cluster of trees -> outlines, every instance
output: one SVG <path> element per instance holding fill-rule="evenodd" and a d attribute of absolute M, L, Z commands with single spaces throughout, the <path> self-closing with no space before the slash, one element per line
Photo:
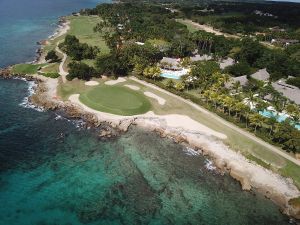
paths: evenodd
<path fill-rule="evenodd" d="M 251 129 L 256 133 L 266 139 L 281 146 L 288 151 L 300 153 L 300 131 L 294 127 L 295 123 L 294 121 L 299 121 L 300 117 L 300 109 L 297 105 L 288 103 L 288 101 L 273 89 L 271 85 L 266 86 L 261 82 L 255 80 L 251 80 L 247 87 L 242 88 L 238 82 L 233 85 L 233 91 L 234 95 L 231 95 L 225 85 L 229 80 L 229 75 L 220 72 L 218 65 L 212 61 L 202 62 L 194 63 L 189 74 L 183 77 L 182 81 L 175 84 L 172 80 L 168 80 L 165 84 L 165 88 L 180 91 L 193 89 L 197 89 L 200 98 L 212 109 L 230 118 L 238 123 L 243 124 L 249 129 Z M 276 103 L 275 106 L 278 111 L 286 110 L 292 117 L 284 122 L 283 123 L 277 122 L 275 118 L 270 118 L 264 117 L 258 113 L 269 106 L 259 96 L 263 96 L 267 93 L 270 93 Z M 257 105 L 255 110 L 250 110 L 250 102 Z"/>
<path fill-rule="evenodd" d="M 300 88 L 300 77 L 294 77 L 296 78 L 291 78 L 287 79 L 287 83 L 291 85 L 293 85 L 299 88 Z"/>
<path fill-rule="evenodd" d="M 52 63 L 57 62 L 60 60 L 58 56 L 57 55 L 55 50 L 52 50 L 48 52 L 45 58 L 45 60 L 51 62 L 51 63 L 54 62 Z"/>
<path fill-rule="evenodd" d="M 88 59 L 95 59 L 98 54 L 100 53 L 100 49 L 98 47 L 94 46 L 89 46 L 88 44 L 79 42 L 79 39 L 72 35 L 68 35 L 65 37 L 65 41 L 58 46 L 63 50 L 63 51 L 67 53 L 67 55 L 71 57 L 74 60 L 81 61 L 79 60 Z"/>
<path fill-rule="evenodd" d="M 93 77 L 97 75 L 97 71 L 92 67 L 91 67 L 86 64 L 81 62 L 77 62 L 75 61 L 70 63 L 69 64 L 69 74 L 67 75 L 67 79 L 70 80 L 74 80 L 72 79 L 77 78 L 85 80 L 89 80 Z"/>
<path fill-rule="evenodd" d="M 205 23 L 210 24 L 224 32 L 234 34 L 238 33 L 249 34 L 268 30 L 268 28 L 278 26 L 285 28 L 288 30 L 297 30 L 300 25 L 300 8 L 299 4 L 293 3 L 274 2 L 270 3 L 244 2 L 218 2 L 204 3 L 196 8 L 194 3 L 187 6 L 189 0 L 183 4 L 179 3 L 177 7 L 183 14 L 184 16 L 202 24 Z M 258 15 L 254 13 L 257 9 L 259 12 L 272 14 L 274 16 L 268 16 Z"/>
<path fill-rule="evenodd" d="M 257 41 L 253 40 L 249 38 L 244 38 L 234 47 L 230 54 L 238 62 L 238 64 L 226 68 L 226 71 L 234 76 L 248 75 L 252 73 L 258 69 L 266 68 L 271 75 L 271 80 L 277 80 L 281 78 L 286 78 L 289 76 L 300 76 L 300 45 L 294 45 L 289 47 L 285 49 L 271 49 L 264 46 Z"/>

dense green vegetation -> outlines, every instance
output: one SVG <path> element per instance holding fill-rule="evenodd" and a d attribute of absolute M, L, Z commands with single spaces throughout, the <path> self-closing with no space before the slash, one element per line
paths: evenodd
<path fill-rule="evenodd" d="M 300 8 L 299 4 L 293 3 L 267 3 L 259 2 L 261 3 L 239 2 L 221 2 L 201 3 L 197 7 L 195 4 L 187 5 L 188 1 L 183 4 L 181 3 L 172 5 L 180 11 L 183 16 L 201 24 L 209 24 L 227 33 L 236 34 L 238 33 L 247 34 L 258 32 L 267 32 L 275 37 L 275 34 L 285 38 L 299 38 L 299 34 L 297 30 L 300 25 Z M 276 34 L 278 32 L 273 32 L 268 29 L 273 27 L 280 27 L 286 30 L 284 33 L 280 32 Z"/>
<path fill-rule="evenodd" d="M 60 49 L 61 49 L 68 54 L 67 55 L 71 57 L 73 59 L 79 61 L 85 59 L 94 59 L 100 52 L 99 48 L 95 46 L 89 46 L 88 44 L 79 42 L 79 39 L 72 35 L 68 35 L 65 37 L 65 41 L 59 45 Z M 50 54 L 51 52 L 47 53 Z"/>
<path fill-rule="evenodd" d="M 59 61 L 59 57 L 57 55 L 55 50 L 50 50 L 52 51 L 49 51 L 45 57 L 45 60 L 51 62 L 49 63 L 57 62 Z"/>
<path fill-rule="evenodd" d="M 77 78 L 85 80 L 89 80 L 89 79 L 97 74 L 95 69 L 92 67 L 91 67 L 84 63 L 80 62 L 71 62 L 69 65 L 69 74 L 67 75 L 67 79 L 70 80 Z"/>
<path fill-rule="evenodd" d="M 104 112 L 120 115 L 133 115 L 147 113 L 150 109 L 151 105 L 147 98 L 140 93 L 135 91 L 130 90 L 129 88 L 118 86 L 110 86 L 102 85 L 104 86 L 97 87 L 87 92 L 80 95 L 80 100 L 86 105 L 94 109 Z"/>
<path fill-rule="evenodd" d="M 110 50 L 103 54 L 93 54 L 89 45 L 83 45 L 76 36 L 67 36 L 61 47 L 75 60 L 92 59 L 88 65 L 82 62 L 73 62 L 69 64 L 70 74 L 67 79 L 77 78 L 88 80 L 92 77 L 104 74 L 111 76 L 124 76 L 130 74 L 134 74 L 195 102 L 215 112 L 219 115 L 240 126 L 252 131 L 265 140 L 281 147 L 289 151 L 300 152 L 299 132 L 294 126 L 294 121 L 299 121 L 299 107 L 293 104 L 273 89 L 272 85 L 250 79 L 247 85 L 243 88 L 236 82 L 229 90 L 225 84 L 230 80 L 230 76 L 250 75 L 258 69 L 267 68 L 272 80 L 294 76 L 299 77 L 300 71 L 299 65 L 300 45 L 291 45 L 287 47 L 270 49 L 252 37 L 230 38 L 196 30 L 190 31 L 187 26 L 175 20 L 184 15 L 182 6 L 174 6 L 180 11 L 172 12 L 159 4 L 135 3 L 123 3 L 121 4 L 102 4 L 91 10 L 84 11 L 85 17 L 102 18 L 93 28 L 94 32 L 105 41 Z M 190 72 L 179 81 L 163 80 L 160 76 L 159 62 L 164 57 L 182 58 L 181 65 L 190 68 Z M 258 111 L 266 108 L 268 104 L 261 99 L 268 94 L 272 96 L 274 102 L 273 106 L 279 111 L 286 110 L 293 117 L 284 123 L 279 123 L 274 119 L 269 119 L 261 116 Z M 212 60 L 192 63 L 189 58 L 196 52 L 212 56 Z M 236 63 L 222 71 L 217 62 L 226 57 L 232 57 Z M 256 110 L 252 110 L 244 101 L 246 99 L 257 104 Z M 87 104 L 94 108 L 99 106 L 92 106 L 85 95 Z"/>
<path fill-rule="evenodd" d="M 297 78 L 289 78 L 287 81 L 288 84 L 293 85 L 299 88 L 300 88 L 300 77 L 295 77 Z"/>

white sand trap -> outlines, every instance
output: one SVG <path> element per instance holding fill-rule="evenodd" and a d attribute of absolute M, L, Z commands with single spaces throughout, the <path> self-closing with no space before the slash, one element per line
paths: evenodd
<path fill-rule="evenodd" d="M 120 77 L 116 80 L 114 80 L 106 81 L 105 84 L 108 85 L 113 85 L 124 82 L 127 80 L 124 78 Z"/>
<path fill-rule="evenodd" d="M 151 92 L 144 92 L 145 95 L 151 98 L 153 98 L 157 100 L 160 105 L 164 105 L 166 101 L 166 100 L 162 98 Z"/>
<path fill-rule="evenodd" d="M 89 81 L 84 83 L 86 84 L 84 85 L 89 86 L 95 86 L 99 85 L 99 82 L 95 81 Z"/>
<path fill-rule="evenodd" d="M 138 87 L 134 85 L 123 85 L 133 90 L 140 90 L 140 87 Z"/>

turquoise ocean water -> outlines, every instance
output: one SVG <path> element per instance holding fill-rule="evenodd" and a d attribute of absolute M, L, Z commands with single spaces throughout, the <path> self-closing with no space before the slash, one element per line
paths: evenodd
<path fill-rule="evenodd" d="M 18 80 L 0 80 L 0 225 L 69 225 L 88 224 L 95 225 L 124 224 L 133 225 L 137 224 L 236 225 L 280 225 L 289 224 L 289 219 L 280 213 L 278 207 L 261 195 L 241 191 L 240 185 L 227 175 L 222 176 L 216 171 L 208 160 L 185 147 L 174 143 L 170 140 L 161 138 L 157 135 L 137 128 L 132 128 L 128 133 L 109 140 L 101 140 L 93 128 L 87 128 L 82 121 L 64 119 L 62 112 L 45 112 L 29 107 L 25 99 L 34 83 Z M 45 1 L 0 0 L 1 19 L 12 15 L 2 8 L 3 4 L 9 12 L 30 8 L 27 14 L 23 12 L 24 21 L 12 20 L 9 27 L 1 22 L 0 29 L 5 29 L 16 37 L 27 37 L 21 40 L 26 44 L 15 42 L 1 32 L 0 56 L 2 65 L 26 61 L 34 57 L 35 41 L 46 37 L 53 31 L 56 18 L 61 15 L 79 8 L 91 6 L 96 2 L 75 0 Z M 47 13 L 29 13 L 42 11 L 47 4 Z M 22 26 L 22 30 L 14 31 L 14 27 Z M 35 36 L 30 36 L 31 30 L 35 31 Z M 11 46 L 16 53 L 10 53 Z"/>

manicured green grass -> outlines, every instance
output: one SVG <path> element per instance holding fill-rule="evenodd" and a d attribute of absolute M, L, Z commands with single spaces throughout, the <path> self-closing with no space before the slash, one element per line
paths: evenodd
<path fill-rule="evenodd" d="M 147 98 L 140 93 L 129 89 L 130 88 L 119 86 L 111 86 L 101 85 L 103 86 L 96 87 L 89 91 L 80 95 L 80 101 L 86 105 L 96 110 L 109 113 L 120 115 L 134 115 L 141 114 L 145 113 L 151 109 L 151 105 Z"/>
<path fill-rule="evenodd" d="M 293 180 L 295 184 L 299 189 L 300 187 L 300 170 L 298 165 L 297 167 L 297 165 L 293 163 L 288 161 L 285 167 L 282 168 L 278 171 L 283 175 L 289 177 L 291 177 Z"/>
<path fill-rule="evenodd" d="M 50 64 L 42 69 L 41 72 L 46 73 L 58 73 L 59 71 L 59 63 L 54 63 Z"/>
<path fill-rule="evenodd" d="M 18 65 L 14 65 L 12 69 L 12 72 L 16 74 L 36 74 L 38 70 L 38 68 L 45 66 L 47 64 L 40 64 L 36 65 L 30 64 L 16 64 Z"/>
<path fill-rule="evenodd" d="M 252 161 L 256 162 L 257 164 L 262 166 L 268 169 L 272 168 L 271 167 L 271 166 L 270 164 L 265 162 L 258 158 L 253 155 L 248 155 L 247 158 Z"/>
<path fill-rule="evenodd" d="M 100 48 L 101 52 L 101 54 L 105 54 L 109 52 L 109 49 L 105 42 L 100 33 L 96 32 L 95 33 L 93 29 L 101 20 L 101 18 L 97 16 L 79 16 L 77 17 L 71 16 L 67 18 L 70 22 L 70 29 L 67 34 L 74 35 L 78 38 L 81 43 L 86 43 L 92 46 L 96 46 Z"/>

